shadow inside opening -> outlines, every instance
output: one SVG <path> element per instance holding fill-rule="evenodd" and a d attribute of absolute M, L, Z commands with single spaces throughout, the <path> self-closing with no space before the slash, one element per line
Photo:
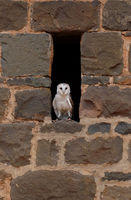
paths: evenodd
<path fill-rule="evenodd" d="M 80 43 L 81 35 L 77 36 L 73 35 L 75 36 L 53 36 L 54 50 L 54 55 L 52 67 L 51 81 L 52 79 L 51 90 L 52 100 L 53 100 L 56 93 L 56 89 L 58 84 L 61 83 L 67 83 L 70 85 L 71 91 L 71 95 L 73 102 L 73 107 L 72 120 L 74 120 L 78 122 L 80 121 L 79 116 L 79 108 L 81 93 L 81 62 L 80 47 Z M 56 117 L 55 113 L 52 106 L 51 115 L 53 121 L 54 119 L 55 121 Z"/>

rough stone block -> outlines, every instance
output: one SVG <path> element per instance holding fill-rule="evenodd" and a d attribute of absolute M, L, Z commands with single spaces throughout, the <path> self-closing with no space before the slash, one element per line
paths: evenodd
<path fill-rule="evenodd" d="M 80 109 L 80 113 L 81 117 L 99 117 L 103 116 L 105 117 L 122 116 L 122 117 L 126 116 L 130 118 L 131 118 L 131 89 L 129 88 L 121 89 L 118 87 L 101 87 L 89 86 L 84 94 L 82 95 Z"/>
<path fill-rule="evenodd" d="M 93 76 L 83 76 L 82 79 L 82 84 L 90 85 L 101 84 L 99 85 L 104 85 L 109 84 L 109 77 L 105 76 L 93 77 L 95 76 L 91 77 Z"/>
<path fill-rule="evenodd" d="M 58 155 L 59 149 L 57 145 L 56 146 L 56 141 L 54 140 L 50 141 L 52 142 L 43 139 L 43 140 L 38 141 L 38 144 L 36 156 L 36 160 L 37 166 L 44 165 L 56 165 L 58 160 Z"/>
<path fill-rule="evenodd" d="M 69 133 L 73 134 L 77 132 L 80 132 L 82 130 L 83 126 L 84 125 L 79 124 L 79 123 L 74 121 L 70 121 L 60 120 L 61 121 L 57 121 L 54 123 L 49 124 L 42 126 L 40 131 L 43 133 L 48 133 L 52 132 L 59 133 Z"/>
<path fill-rule="evenodd" d="M 0 0 L 0 31 L 18 30 L 23 29 L 27 22 L 27 2 L 18 1 L 6 0 Z"/>
<path fill-rule="evenodd" d="M 0 39 L 2 47 L 2 61 L 1 59 L 2 65 L 2 75 L 5 76 L 13 77 L 18 76 L 41 75 L 48 76 L 49 74 L 49 67 L 51 63 L 51 47 L 52 45 L 51 40 L 51 36 L 48 34 L 45 33 L 41 34 L 18 34 L 11 36 L 13 35 L 0 35 Z"/>
<path fill-rule="evenodd" d="M 91 75 L 118 75 L 122 73 L 123 65 L 123 41 L 120 33 L 111 33 L 108 32 L 104 33 L 84 33 L 82 37 L 81 44 L 81 60 L 82 70 L 82 74 Z"/>
<path fill-rule="evenodd" d="M 5 88 L 0 88 L 0 121 L 4 116 L 5 110 L 8 103 L 10 97 L 10 93 L 9 89 Z"/>
<path fill-rule="evenodd" d="M 119 122 L 115 129 L 116 132 L 121 134 L 124 135 L 131 134 L 131 124 L 124 122 Z"/>
<path fill-rule="evenodd" d="M 16 96 L 16 101 L 17 105 L 15 111 L 15 118 L 20 119 L 31 119 L 43 121 L 44 117 L 49 115 L 51 109 L 50 106 L 50 93 L 49 89 L 34 89 L 36 90 L 32 90 L 18 91 L 15 96 Z"/>
<path fill-rule="evenodd" d="M 18 167 L 28 165 L 30 162 L 30 152 L 31 146 L 32 132 L 32 128 L 34 127 L 33 123 L 15 123 L 13 124 L 0 124 L 0 161 L 1 163 L 5 163 L 11 165 L 15 166 L 13 167 Z"/>
<path fill-rule="evenodd" d="M 96 29 L 99 25 L 99 18 L 100 4 L 98 0 L 96 0 L 92 2 L 72 1 L 55 1 L 35 2 L 33 3 L 32 24 L 32 28 L 36 31 L 44 31 L 53 33 L 54 32 L 62 33 L 63 32 L 84 32 L 90 29 Z"/>
<path fill-rule="evenodd" d="M 130 44 L 129 55 L 129 70 L 131 73 L 131 46 Z"/>
<path fill-rule="evenodd" d="M 15 86 L 19 85 L 17 86 L 21 85 L 25 85 L 34 87 L 38 88 L 36 87 L 45 87 L 49 88 L 51 86 L 51 82 L 50 78 L 46 77 L 38 77 L 40 78 L 34 77 L 29 77 L 25 78 L 17 78 L 9 79 L 7 80 L 7 84 L 12 86 L 17 85 Z"/>
<path fill-rule="evenodd" d="M 0 77 L 0 83 L 5 83 L 5 78 L 4 77 Z"/>
<path fill-rule="evenodd" d="M 130 75 L 128 76 L 123 76 L 119 77 L 119 76 L 114 77 L 114 82 L 115 84 L 124 85 L 131 85 L 131 76 Z"/>
<path fill-rule="evenodd" d="M 126 31 L 128 32 L 123 32 L 124 36 L 129 37 L 131 37 L 131 31 Z"/>
<path fill-rule="evenodd" d="M 121 160 L 122 156 L 123 146 L 122 147 L 123 142 L 121 138 L 119 137 L 104 139 L 99 137 L 99 138 L 93 140 L 89 142 L 88 142 L 83 138 L 81 138 L 67 142 L 65 148 L 66 149 L 65 154 L 65 159 L 67 163 L 72 164 L 96 164 L 111 163 L 115 163 Z"/>
<path fill-rule="evenodd" d="M 12 175 L 3 170 L 0 170 L 0 181 L 4 181 L 4 180 L 9 178 L 10 180 L 12 176 L 10 176 Z"/>
<path fill-rule="evenodd" d="M 44 171 L 40 170 L 42 171 L 37 171 L 31 172 L 31 171 L 20 177 L 18 177 L 12 181 L 11 186 L 11 199 L 14 200 L 25 200 L 29 199 L 34 200 L 52 199 L 71 200 L 85 200 L 83 199 L 90 200 L 94 200 L 95 196 L 96 189 L 96 185 L 93 176 L 81 175 L 80 173 L 71 171 Z"/>
<path fill-rule="evenodd" d="M 129 0 L 108 0 L 105 5 L 104 7 L 103 16 L 103 27 L 106 29 L 120 31 L 126 31 L 131 30 L 131 1 Z"/>
<path fill-rule="evenodd" d="M 131 187 L 127 187 L 111 186 L 106 186 L 106 187 L 102 194 L 101 195 L 101 200 L 130 200 L 131 194 Z"/>
<path fill-rule="evenodd" d="M 102 122 L 100 123 L 93 124 L 88 127 L 88 134 L 93 134 L 98 132 L 103 133 L 109 133 L 110 132 L 111 124 L 110 123 Z"/>
<path fill-rule="evenodd" d="M 128 159 L 131 163 L 131 141 L 129 142 L 128 151 Z"/>
<path fill-rule="evenodd" d="M 126 181 L 131 180 L 131 173 L 127 173 L 117 172 L 105 172 L 105 176 L 101 179 L 104 180 L 112 181 L 111 180 Z"/>

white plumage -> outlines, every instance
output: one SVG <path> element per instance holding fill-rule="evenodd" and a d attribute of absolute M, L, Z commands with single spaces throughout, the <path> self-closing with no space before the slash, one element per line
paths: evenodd
<path fill-rule="evenodd" d="M 72 116 L 72 100 L 70 94 L 70 87 L 69 85 L 65 83 L 62 83 L 58 85 L 57 88 L 57 92 L 54 98 L 53 103 L 53 107 L 56 115 L 58 119 L 71 118 Z"/>

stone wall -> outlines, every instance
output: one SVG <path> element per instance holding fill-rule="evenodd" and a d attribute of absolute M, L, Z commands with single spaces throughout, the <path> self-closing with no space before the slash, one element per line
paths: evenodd
<path fill-rule="evenodd" d="M 131 86 L 131 0 L 83 0 L 79 1 L 75 0 L 58 1 L 54 0 L 50 1 L 38 0 L 0 0 L 0 200 L 93 200 L 131 200 Z M 55 123 L 51 123 L 50 87 L 51 83 L 50 74 L 53 56 L 53 48 L 52 33 L 61 34 L 62 33 L 82 33 L 81 44 L 82 93 L 80 107 L 80 123 L 74 122 L 59 121 Z"/>

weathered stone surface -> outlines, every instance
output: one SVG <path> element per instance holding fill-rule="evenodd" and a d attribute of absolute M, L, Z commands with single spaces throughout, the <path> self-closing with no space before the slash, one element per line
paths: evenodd
<path fill-rule="evenodd" d="M 57 141 L 53 140 L 51 142 L 47 140 L 43 139 L 43 140 L 38 141 L 38 144 L 36 156 L 36 160 L 37 166 L 42 165 L 56 165 L 58 160 L 58 155 L 59 149 L 57 145 L 56 146 L 56 142 Z"/>
<path fill-rule="evenodd" d="M 110 132 L 111 124 L 110 123 L 102 122 L 100 123 L 93 124 L 88 127 L 88 134 L 93 134 L 98 132 L 103 133 L 109 133 Z"/>
<path fill-rule="evenodd" d="M 131 46 L 130 44 L 129 56 L 129 70 L 131 73 Z"/>
<path fill-rule="evenodd" d="M 103 16 L 103 26 L 105 29 L 121 31 L 127 30 L 131 30 L 131 1 L 129 0 L 108 0 L 105 5 L 104 7 Z"/>
<path fill-rule="evenodd" d="M 6 0 L 0 0 L 0 31 L 16 30 L 20 30 L 21 29 L 26 25 L 27 21 L 27 2 L 16 1 Z"/>
<path fill-rule="evenodd" d="M 93 177 L 92 176 L 82 175 L 80 173 L 71 171 L 44 171 L 40 170 L 42 171 L 37 171 L 31 172 L 31 171 L 20 177 L 18 177 L 12 181 L 11 186 L 11 199 L 14 200 L 28 200 L 26 199 L 37 200 L 50 199 L 54 200 L 58 199 L 65 200 L 94 200 L 96 189 L 96 185 Z"/>
<path fill-rule="evenodd" d="M 84 32 L 88 30 L 93 28 L 96 29 L 99 25 L 99 16 L 100 4 L 98 0 L 96 0 L 92 2 L 85 2 L 79 1 L 81 2 L 73 1 L 53 1 L 37 2 L 33 3 L 32 23 L 32 27 L 35 31 L 39 31 L 56 32 Z"/>
<path fill-rule="evenodd" d="M 29 158 L 30 160 L 30 155 L 31 143 L 32 133 L 33 123 L 15 123 L 13 124 L 0 124 L 0 162 L 15 166 L 16 167 L 27 165 L 30 163 Z"/>
<path fill-rule="evenodd" d="M 131 85 L 131 76 L 120 76 L 122 77 L 117 76 L 115 77 L 114 78 L 114 82 L 115 84 L 126 85 Z"/>
<path fill-rule="evenodd" d="M 46 125 L 41 127 L 41 132 L 44 133 L 52 132 L 61 133 L 73 133 L 71 134 L 78 132 L 80 132 L 82 130 L 83 126 L 84 125 L 79 124 L 79 123 L 74 121 L 70 121 L 60 120 L 61 121 L 57 121 L 53 123 L 49 124 Z"/>
<path fill-rule="evenodd" d="M 88 75 L 118 75 L 122 73 L 123 65 L 123 53 L 122 55 L 123 49 L 122 51 L 123 45 L 123 41 L 120 33 L 111 33 L 107 32 L 105 33 L 84 33 L 82 37 L 81 44 L 81 59 L 82 69 L 82 73 Z"/>
<path fill-rule="evenodd" d="M 81 117 L 99 117 L 103 116 L 107 117 L 116 116 L 129 116 L 127 117 L 131 118 L 131 89 L 129 88 L 121 89 L 118 87 L 101 87 L 89 86 L 87 89 L 87 90 L 83 95 L 81 99 L 80 113 Z"/>
<path fill-rule="evenodd" d="M 119 122 L 115 129 L 116 132 L 121 134 L 124 135 L 131 134 L 131 124 L 124 122 Z"/>
<path fill-rule="evenodd" d="M 127 187 L 111 186 L 106 186 L 105 190 L 104 191 L 101 196 L 101 200 L 130 200 L 131 196 L 131 187 Z"/>
<path fill-rule="evenodd" d="M 131 141 L 129 142 L 128 153 L 128 159 L 131 163 Z"/>
<path fill-rule="evenodd" d="M 4 181 L 5 179 L 13 177 L 11 175 L 11 174 L 8 173 L 3 170 L 1 170 L 0 173 L 0 181 Z"/>
<path fill-rule="evenodd" d="M 32 90 L 18 91 L 15 96 L 16 96 L 16 100 L 17 104 L 15 111 L 15 116 L 18 120 L 18 118 L 27 119 L 31 119 L 43 121 L 44 117 L 48 115 L 49 115 L 51 109 L 50 106 L 50 93 L 49 89 L 34 89 L 36 90 Z"/>
<path fill-rule="evenodd" d="M 105 172 L 105 176 L 101 179 L 104 180 L 112 181 L 111 180 L 126 181 L 131 180 L 131 173 L 127 173 L 117 172 Z"/>
<path fill-rule="evenodd" d="M 99 138 L 93 140 L 89 142 L 88 142 L 83 138 L 81 138 L 67 142 L 66 146 L 65 147 L 66 151 L 65 152 L 65 159 L 67 163 L 74 164 L 89 164 L 87 163 L 94 164 L 113 163 L 118 162 L 120 159 L 121 161 L 123 148 L 122 146 L 123 142 L 121 138 L 119 137 L 114 138 L 110 138 L 106 140 L 102 138 L 99 137 Z"/>
<path fill-rule="evenodd" d="M 5 88 L 0 88 L 0 121 L 4 115 L 6 107 L 8 103 L 10 97 L 10 93 L 9 89 Z"/>
<path fill-rule="evenodd" d="M 0 83 L 4 83 L 5 81 L 6 80 L 2 77 L 0 77 Z"/>
<path fill-rule="evenodd" d="M 1 38 L 0 38 L 2 46 L 2 75 L 5 76 L 13 77 L 18 76 L 39 75 L 43 75 L 48 76 L 49 72 L 49 67 L 51 63 L 51 38 L 49 34 L 44 33 L 42 34 L 27 34 L 7 35 L 1 35 Z"/>
<path fill-rule="evenodd" d="M 129 37 L 131 36 L 131 31 L 129 31 L 124 33 L 123 32 L 124 36 Z"/>
<path fill-rule="evenodd" d="M 7 84 L 12 86 L 15 85 L 25 85 L 35 87 L 45 87 L 49 88 L 51 86 L 51 82 L 50 78 L 46 77 L 38 77 L 40 78 L 32 77 L 29 77 L 25 78 L 21 78 L 23 79 L 19 78 L 9 79 L 7 80 Z"/>
<path fill-rule="evenodd" d="M 109 84 L 109 77 L 105 76 L 93 77 L 95 76 L 91 77 L 93 76 L 83 76 L 82 79 L 82 84 L 93 85 L 97 84 L 104 85 Z"/>

